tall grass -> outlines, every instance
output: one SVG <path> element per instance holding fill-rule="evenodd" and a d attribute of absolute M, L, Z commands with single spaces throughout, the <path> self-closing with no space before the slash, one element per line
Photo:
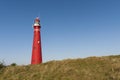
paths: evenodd
<path fill-rule="evenodd" d="M 120 80 L 120 56 L 118 55 L 116 56 L 98 57 L 91 57 L 83 59 L 68 59 L 60 61 L 51 61 L 37 65 L 33 65 L 19 66 L 9 66 L 3 69 L 2 74 L 0 74 L 0 80 Z"/>

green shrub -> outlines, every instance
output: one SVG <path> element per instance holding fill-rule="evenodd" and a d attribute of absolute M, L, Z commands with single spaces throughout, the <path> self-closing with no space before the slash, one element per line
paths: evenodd
<path fill-rule="evenodd" d="M 16 63 L 12 63 L 11 66 L 16 66 L 17 64 Z"/>
<path fill-rule="evenodd" d="M 5 66 L 4 61 L 0 62 L 0 69 L 4 68 Z"/>

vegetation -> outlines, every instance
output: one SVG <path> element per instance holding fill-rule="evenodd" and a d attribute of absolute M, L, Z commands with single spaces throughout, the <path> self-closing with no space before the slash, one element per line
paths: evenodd
<path fill-rule="evenodd" d="M 16 66 L 17 64 L 16 63 L 12 63 L 11 66 Z"/>
<path fill-rule="evenodd" d="M 51 61 L 37 65 L 33 65 L 19 66 L 8 66 L 4 68 L 0 71 L 0 80 L 120 80 L 120 55 L 115 56 L 99 57 L 91 57 L 83 59 L 68 59 L 60 61 Z"/>
<path fill-rule="evenodd" d="M 5 67 L 4 61 L 3 61 L 1 62 L 0 63 L 0 70 Z"/>

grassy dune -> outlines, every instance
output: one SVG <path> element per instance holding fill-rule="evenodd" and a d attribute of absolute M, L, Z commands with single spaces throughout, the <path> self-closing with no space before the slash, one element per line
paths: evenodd
<path fill-rule="evenodd" d="M 120 55 L 116 55 L 116 56 L 97 57 L 92 57 L 81 59 L 68 59 L 60 61 L 51 61 L 37 65 L 33 65 L 19 66 L 8 66 L 0 69 L 0 80 L 120 80 Z"/>

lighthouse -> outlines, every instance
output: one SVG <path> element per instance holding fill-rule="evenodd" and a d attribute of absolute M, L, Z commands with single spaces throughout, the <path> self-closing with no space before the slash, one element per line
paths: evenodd
<path fill-rule="evenodd" d="M 34 22 L 33 29 L 34 27 L 34 33 L 33 40 L 32 51 L 31 64 L 38 64 L 42 63 L 42 54 L 41 41 L 40 28 L 41 30 L 40 19 L 37 17 Z"/>

